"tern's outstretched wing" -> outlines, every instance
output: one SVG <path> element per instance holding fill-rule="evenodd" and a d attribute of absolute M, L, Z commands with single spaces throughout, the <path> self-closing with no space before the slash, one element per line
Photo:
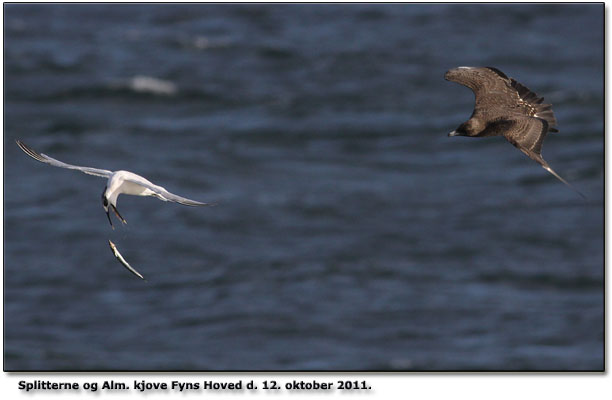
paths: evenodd
<path fill-rule="evenodd" d="M 123 178 L 128 181 L 150 189 L 155 194 L 151 194 L 161 200 L 166 201 L 174 202 L 189 206 L 211 206 L 216 204 L 214 203 L 206 203 L 193 200 L 173 194 L 162 187 L 145 180 L 141 180 L 129 177 Z"/>
<path fill-rule="evenodd" d="M 112 251 L 115 256 L 122 264 L 126 268 L 131 272 L 140 278 L 146 281 L 146 280 L 140 273 L 130 266 L 130 265 L 122 256 L 119 252 L 114 243 L 110 240 L 109 239 L 109 244 Z"/>
<path fill-rule="evenodd" d="M 28 155 L 33 158 L 41 162 L 48 164 L 52 166 L 76 170 L 78 170 L 84 173 L 91 175 L 108 178 L 112 175 L 112 171 L 87 167 L 78 166 L 65 163 L 50 157 L 44 154 L 38 153 L 29 147 L 19 140 L 16 140 L 17 145 Z"/>

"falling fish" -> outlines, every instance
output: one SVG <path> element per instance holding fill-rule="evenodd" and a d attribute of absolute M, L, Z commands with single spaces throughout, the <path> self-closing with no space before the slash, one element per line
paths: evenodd
<path fill-rule="evenodd" d="M 110 240 L 109 241 L 109 245 L 115 256 L 128 270 L 140 278 L 146 281 L 146 279 L 138 272 L 133 268 L 130 265 L 123 257 L 119 252 L 115 244 Z"/>

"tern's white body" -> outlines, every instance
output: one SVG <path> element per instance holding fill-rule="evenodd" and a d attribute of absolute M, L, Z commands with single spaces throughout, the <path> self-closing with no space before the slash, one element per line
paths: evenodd
<path fill-rule="evenodd" d="M 114 171 L 73 165 L 65 163 L 50 157 L 44 154 L 38 153 L 17 139 L 16 142 L 19 147 L 29 156 L 41 162 L 57 167 L 78 170 L 84 173 L 91 175 L 108 178 L 107 184 L 102 195 L 103 205 L 109 219 L 108 208 L 112 208 L 116 215 L 125 223 L 125 221 L 119 214 L 116 208 L 117 199 L 120 194 L 124 194 L 140 196 L 153 196 L 161 200 L 175 202 L 185 205 L 192 206 L 204 206 L 212 204 L 196 201 L 173 194 L 162 187 L 154 184 L 145 178 L 132 172 L 122 170 Z"/>
<path fill-rule="evenodd" d="M 147 187 L 148 186 L 158 187 L 160 191 L 165 189 L 152 183 L 145 178 L 129 171 L 120 170 L 112 173 L 107 182 L 105 193 L 105 195 L 109 202 L 116 205 L 117 197 L 122 194 L 141 196 L 155 196 L 165 201 L 167 201 L 156 194 L 157 193 Z M 140 184 L 134 182 L 142 182 Z"/>

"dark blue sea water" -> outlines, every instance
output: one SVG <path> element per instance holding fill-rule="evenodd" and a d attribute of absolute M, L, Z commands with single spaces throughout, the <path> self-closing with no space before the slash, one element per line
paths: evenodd
<path fill-rule="evenodd" d="M 604 180 L 603 5 L 448 5 L 444 4 L 346 5 L 72 5 L 4 4 L 4 370 L 595 370 L 603 368 Z M 443 79 L 445 70 L 462 65 L 494 65 L 552 102 L 561 132 L 546 138 L 543 155 L 550 165 L 588 197 L 586 202 L 502 138 L 476 139 L 446 136 L 472 113 L 473 96 L 469 89 Z M 26 156 L 15 144 L 15 138 L 62 161 L 101 168 L 132 170 L 182 196 L 219 203 L 216 207 L 192 208 L 143 197 L 121 196 L 117 207 L 129 223 L 112 231 L 99 199 L 106 181 L 77 172 L 46 166 Z M 128 272 L 112 255 L 107 240 L 113 240 L 125 258 L 148 279 L 146 283 Z"/>

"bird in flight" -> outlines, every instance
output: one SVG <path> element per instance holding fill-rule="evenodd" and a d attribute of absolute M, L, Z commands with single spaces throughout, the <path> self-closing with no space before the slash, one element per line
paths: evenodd
<path fill-rule="evenodd" d="M 552 110 L 552 105 L 543 103 L 543 98 L 512 78 L 507 77 L 504 73 L 494 67 L 458 67 L 445 72 L 445 80 L 456 82 L 469 88 L 475 93 L 475 106 L 471 117 L 448 135 L 476 137 L 504 136 L 508 141 L 581 196 L 586 197 L 554 171 L 542 157 L 541 152 L 543 140 L 548 132 L 559 132 L 556 128 L 556 119 Z"/>
<path fill-rule="evenodd" d="M 196 201 L 173 194 L 162 187 L 154 184 L 145 178 L 132 172 L 120 170 L 114 171 L 73 165 L 62 162 L 46 155 L 37 152 L 19 140 L 16 140 L 17 145 L 29 156 L 39 161 L 52 166 L 70 169 L 77 170 L 90 175 L 107 178 L 107 183 L 102 194 L 102 204 L 112 228 L 114 229 L 108 209 L 112 209 L 120 221 L 125 224 L 126 220 L 120 215 L 116 207 L 117 199 L 120 194 L 125 194 L 141 196 L 153 196 L 163 201 L 168 201 L 190 206 L 204 206 L 213 205 L 213 203 L 205 203 Z"/>

